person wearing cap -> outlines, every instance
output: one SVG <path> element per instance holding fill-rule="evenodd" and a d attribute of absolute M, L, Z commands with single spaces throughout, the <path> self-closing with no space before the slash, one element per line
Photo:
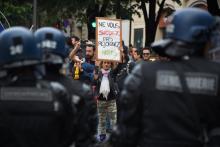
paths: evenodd
<path fill-rule="evenodd" d="M 220 117 L 220 90 L 219 86 L 220 82 L 220 71 L 219 64 L 205 59 L 205 56 L 209 42 L 210 30 L 213 26 L 214 22 L 214 18 L 206 11 L 195 8 L 186 8 L 174 12 L 172 20 L 166 29 L 166 38 L 152 44 L 152 49 L 161 56 L 165 56 L 170 58 L 170 62 L 143 62 L 137 65 L 133 71 L 128 77 L 125 82 L 123 91 L 119 100 L 119 104 L 121 108 L 117 127 L 110 138 L 109 144 L 115 147 L 123 147 L 121 146 L 131 147 L 202 147 L 206 145 L 212 147 L 220 146 Z"/>

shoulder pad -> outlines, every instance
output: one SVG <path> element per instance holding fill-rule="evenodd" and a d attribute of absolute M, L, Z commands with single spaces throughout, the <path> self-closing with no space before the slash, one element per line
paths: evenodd
<path fill-rule="evenodd" d="M 82 85 L 83 90 L 89 92 L 91 90 L 89 86 L 90 85 L 88 85 L 84 83 Z"/>
<path fill-rule="evenodd" d="M 0 70 L 0 78 L 7 76 L 7 71 L 3 70 Z"/>
<path fill-rule="evenodd" d="M 57 82 L 53 82 L 55 81 L 51 82 L 50 83 L 50 84 L 53 89 L 53 90 L 58 91 L 66 91 L 66 89 L 61 83 Z"/>

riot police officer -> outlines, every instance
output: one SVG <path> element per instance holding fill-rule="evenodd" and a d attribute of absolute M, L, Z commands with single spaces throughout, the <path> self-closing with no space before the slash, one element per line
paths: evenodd
<path fill-rule="evenodd" d="M 62 32 L 54 28 L 45 27 L 37 30 L 34 35 L 36 39 L 38 48 L 42 50 L 44 54 L 43 59 L 46 69 L 46 75 L 44 78 L 51 81 L 57 81 L 65 86 L 68 92 L 71 94 L 72 100 L 77 109 L 77 119 L 76 121 L 77 125 L 73 126 L 75 128 L 74 137 L 76 147 L 87 147 L 92 146 L 95 142 L 95 135 L 97 126 L 96 124 L 97 120 L 96 105 L 95 101 L 92 97 L 92 93 L 88 85 L 83 84 L 78 81 L 73 80 L 68 77 L 64 76 L 60 71 L 64 62 L 64 60 L 68 52 L 68 49 L 65 42 L 65 37 Z"/>
<path fill-rule="evenodd" d="M 69 96 L 65 87 L 61 83 L 42 80 L 43 76 L 43 71 L 37 66 L 41 62 L 42 54 L 41 50 L 36 47 L 36 43 L 33 34 L 23 27 L 13 27 L 4 31 L 0 35 L 0 69 L 1 73 L 0 80 L 0 131 L 1 137 L 0 146 L 9 147 L 46 147 L 50 146 L 57 147 L 66 147 L 70 145 L 72 138 L 70 135 L 74 130 L 70 128 L 75 121 L 75 110 L 74 105 L 71 105 Z"/>
<path fill-rule="evenodd" d="M 118 147 L 124 146 L 129 147 L 143 147 L 147 146 L 152 147 L 202 147 L 206 143 L 211 146 L 220 146 L 219 137 L 220 117 L 219 119 L 220 109 L 220 99 L 219 80 L 220 72 L 219 65 L 204 58 L 205 51 L 209 40 L 209 30 L 212 26 L 214 21 L 213 17 L 206 11 L 194 8 L 187 8 L 174 12 L 172 20 L 166 29 L 166 39 L 153 43 L 152 47 L 158 54 L 172 59 L 167 62 L 162 62 L 144 63 L 137 65 L 130 76 L 125 80 L 125 87 L 120 98 L 121 112 L 118 124 L 118 128 L 111 137 L 110 141 L 113 146 Z"/>

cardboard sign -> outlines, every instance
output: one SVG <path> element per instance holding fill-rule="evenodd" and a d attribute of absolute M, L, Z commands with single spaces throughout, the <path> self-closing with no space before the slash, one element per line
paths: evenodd
<path fill-rule="evenodd" d="M 100 18 L 96 18 L 96 45 L 97 53 L 96 51 L 97 58 L 98 60 L 102 60 L 115 61 L 120 62 L 121 60 L 121 55 L 120 48 L 122 45 L 122 41 L 121 20 L 115 19 Z"/>

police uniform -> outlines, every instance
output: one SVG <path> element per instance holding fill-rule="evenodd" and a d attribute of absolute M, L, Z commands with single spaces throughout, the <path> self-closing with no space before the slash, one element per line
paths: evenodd
<path fill-rule="evenodd" d="M 50 70 L 50 68 L 48 65 L 47 69 L 47 73 L 45 77 L 44 77 L 46 80 L 57 81 L 66 87 L 69 94 L 70 92 L 71 96 L 71 100 L 74 106 L 76 107 L 77 115 L 76 123 L 77 124 L 73 125 L 75 131 L 73 135 L 74 136 L 73 138 L 75 142 L 75 146 L 78 147 L 86 147 L 93 146 L 95 142 L 95 137 L 97 125 L 97 112 L 95 100 L 92 97 L 91 90 L 88 85 L 82 83 L 78 81 L 73 80 L 65 76 L 64 76 L 53 70 Z"/>
<path fill-rule="evenodd" d="M 66 90 L 60 83 L 56 82 L 50 82 L 38 79 L 32 75 L 24 75 L 27 77 L 24 78 L 17 76 L 18 80 L 11 82 L 9 78 L 6 80 L 2 80 L 5 84 L 2 83 L 1 88 L 1 127 L 1 136 L 6 137 L 1 145 L 5 147 L 9 146 L 34 147 L 40 147 L 38 146 L 46 147 L 50 146 L 59 147 L 65 147 L 69 146 L 72 142 L 72 138 L 71 133 L 74 131 L 71 127 L 74 122 L 75 114 L 75 110 L 69 103 L 69 98 Z"/>
<path fill-rule="evenodd" d="M 74 122 L 75 117 L 75 108 L 70 103 L 70 98 L 65 87 L 61 84 L 57 82 L 42 80 L 42 76 L 43 72 L 37 67 L 42 57 L 42 52 L 37 47 L 33 35 L 27 29 L 20 27 L 13 27 L 2 32 L 0 36 L 0 67 L 1 73 L 0 94 L 0 129 L 1 129 L 0 133 L 2 137 L 0 142 L 0 146 L 9 147 L 17 146 L 18 147 L 46 147 L 50 146 L 57 147 L 66 147 L 70 145 L 70 135 L 74 130 L 70 128 Z"/>
<path fill-rule="evenodd" d="M 71 138 L 74 143 L 76 147 L 86 147 L 93 146 L 95 142 L 95 136 L 97 124 L 96 121 L 97 120 L 96 105 L 95 101 L 92 97 L 90 88 L 86 85 L 79 82 L 80 81 L 75 81 L 65 76 L 60 73 L 61 68 L 66 55 L 67 48 L 65 44 L 65 38 L 63 34 L 58 30 L 53 28 L 46 27 L 40 29 L 35 32 L 35 36 L 37 41 L 37 45 L 45 54 L 44 58 L 46 73 L 43 79 L 50 81 L 55 81 L 60 83 L 66 88 L 68 93 L 69 93 L 72 105 L 76 108 L 76 113 L 75 124 L 71 124 L 74 131 Z"/>
<path fill-rule="evenodd" d="M 220 121 L 219 117 L 220 111 L 220 100 L 219 79 L 220 73 L 219 64 L 206 60 L 201 56 L 202 48 L 196 48 L 196 46 L 204 45 L 207 42 L 208 30 L 214 20 L 208 12 L 196 9 L 189 8 L 178 11 L 174 13 L 170 28 L 166 31 L 168 40 L 162 40 L 163 43 L 156 43 L 157 52 L 161 55 L 172 58 L 170 62 L 154 62 L 150 63 L 146 62 L 136 66 L 131 75 L 125 80 L 125 87 L 120 98 L 121 114 L 119 119 L 118 128 L 111 137 L 111 144 L 116 147 L 124 146 L 129 147 L 134 147 L 136 146 L 143 147 L 147 146 L 152 147 L 201 147 L 205 144 L 219 146 L 219 133 Z M 199 34 L 201 38 L 195 36 Z M 154 43 L 152 48 L 155 49 Z M 197 45 L 192 47 L 191 45 Z"/>

